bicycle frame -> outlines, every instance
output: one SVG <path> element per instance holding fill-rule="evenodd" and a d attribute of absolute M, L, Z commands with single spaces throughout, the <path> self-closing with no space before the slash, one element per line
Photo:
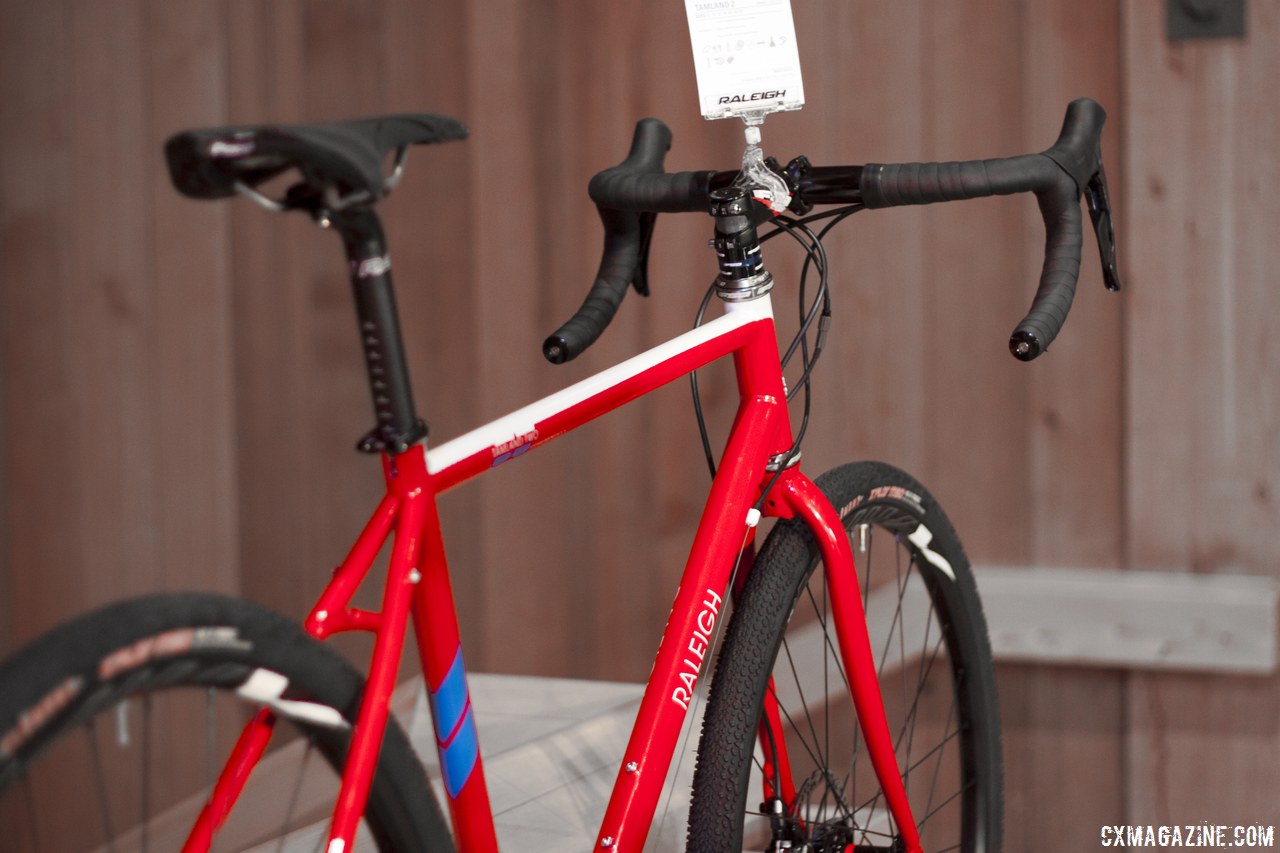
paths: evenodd
<path fill-rule="evenodd" d="M 319 640 L 341 631 L 366 630 L 376 635 L 369 674 L 329 835 L 327 853 L 349 851 L 372 782 L 410 614 L 423 668 L 455 838 L 462 851 L 496 851 L 497 844 L 474 721 L 436 503 L 439 494 L 724 356 L 733 356 L 740 396 L 739 406 L 690 553 L 597 840 L 600 849 L 637 852 L 643 847 L 697 682 L 729 589 L 731 575 L 760 517 L 752 509 L 776 474 L 767 470 L 770 459 L 790 450 L 792 439 L 769 297 L 728 304 L 722 317 L 427 452 L 420 443 L 395 456 L 384 455 L 385 496 L 306 620 L 306 630 Z M 909 850 L 919 850 L 918 836 L 898 771 L 875 670 L 851 550 L 835 509 L 796 466 L 781 472 L 763 505 L 764 515 L 802 518 L 815 533 L 828 572 L 839 644 L 863 734 L 890 811 Z M 207 850 L 215 831 L 229 813 L 269 739 L 276 712 L 264 709 L 246 726 L 183 850 Z M 349 603 L 387 539 L 394 535 L 381 612 L 354 609 Z M 777 708 L 768 703 L 762 718 L 760 735 L 783 747 Z M 777 769 L 784 799 L 795 796 L 784 746 L 779 752 Z"/>

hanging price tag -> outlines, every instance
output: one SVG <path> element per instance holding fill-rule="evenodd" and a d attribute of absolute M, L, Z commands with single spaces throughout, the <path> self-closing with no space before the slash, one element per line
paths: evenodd
<path fill-rule="evenodd" d="M 803 87 L 790 0 L 685 0 L 702 113 L 705 118 L 712 119 L 799 109 L 804 103 Z"/>

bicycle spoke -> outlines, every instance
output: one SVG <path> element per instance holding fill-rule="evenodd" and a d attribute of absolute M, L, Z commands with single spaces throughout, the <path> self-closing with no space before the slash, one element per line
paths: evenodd
<path fill-rule="evenodd" d="M 796 801 L 797 806 L 805 801 L 805 795 L 812 791 L 819 777 L 824 786 L 824 790 L 833 795 L 834 806 L 847 816 L 852 816 L 853 812 L 849 807 L 843 791 L 845 785 L 837 781 L 824 761 L 815 754 L 816 744 L 812 746 L 800 733 L 793 720 L 785 708 L 779 705 L 780 710 L 795 734 L 799 744 L 805 751 L 813 763 L 816 769 L 797 790 Z M 825 814 L 827 796 L 824 794 L 819 804 L 820 813 L 817 822 L 821 823 L 821 816 Z M 813 734 L 816 741 L 816 730 Z"/>
<path fill-rule="evenodd" d="M 907 738 L 904 763 L 910 765 L 912 749 L 914 744 L 916 715 L 927 678 L 928 674 L 932 667 L 932 661 L 926 666 L 921 666 L 916 685 L 916 690 L 909 709 L 904 718 L 903 727 L 910 732 Z M 925 622 L 925 635 L 921 650 L 922 654 L 922 660 L 929 644 L 929 635 L 932 631 L 934 610 L 930 600 L 930 606 Z M 909 780 L 904 778 L 904 786 L 908 786 Z"/>
<path fill-rule="evenodd" d="M 797 738 L 817 767 L 816 773 L 820 773 L 828 791 L 844 788 L 835 779 L 828 765 L 830 725 L 828 716 L 823 718 L 828 721 L 823 731 L 828 735 L 822 739 L 828 744 L 825 754 L 819 747 L 819 738 L 815 724 L 809 712 L 809 704 L 803 698 L 803 689 L 800 685 L 796 669 L 792 660 L 791 669 L 800 697 L 808 728 L 813 740 L 812 747 L 799 732 L 789 714 L 779 702 L 779 708 L 787 718 Z M 849 813 L 841 790 L 836 796 L 836 803 Z M 790 651 L 784 638 L 783 645 L 787 650 L 788 659 L 791 660 Z M 824 703 L 828 702 L 824 693 Z M 822 801 L 825 805 L 825 796 Z"/>
<path fill-rule="evenodd" d="M 850 683 L 845 671 L 840 653 L 833 641 L 831 632 L 828 628 L 828 613 L 824 610 L 820 610 L 811 590 L 805 589 L 817 616 L 817 621 L 822 630 L 825 657 L 829 653 L 835 659 L 835 664 L 846 693 L 851 690 Z M 830 695 L 829 690 L 826 695 Z"/>
<path fill-rule="evenodd" d="M 816 742 L 817 736 L 816 727 L 811 716 L 808 704 L 804 697 L 804 690 L 800 682 L 798 672 L 788 644 L 784 637 L 782 645 L 792 673 L 792 679 L 799 695 L 800 702 L 809 730 Z M 805 742 L 789 713 L 778 703 L 780 707 L 803 745 Z M 820 764 L 818 757 L 806 745 L 806 750 L 816 764 Z"/>
<path fill-rule="evenodd" d="M 902 772 L 908 772 L 918 767 L 934 755 L 944 749 L 949 742 L 957 738 L 962 732 L 963 728 L 958 728 L 949 734 L 937 745 L 931 749 L 914 764 Z M 858 806 L 856 811 L 860 811 L 865 808 L 871 808 L 883 796 L 883 792 L 878 791 L 874 797 Z M 921 823 L 923 819 L 917 819 L 917 823 Z M 930 813 L 937 812 L 934 808 Z M 950 799 L 954 798 L 954 794 Z"/>
<path fill-rule="evenodd" d="M 115 834 L 112 825 L 103 764 L 100 752 L 96 729 L 92 720 L 85 722 L 88 736 L 93 777 L 97 788 L 99 809 L 101 818 L 105 843 L 110 853 L 115 853 Z"/>
<path fill-rule="evenodd" d="M 925 805 L 925 810 L 926 814 L 930 813 L 932 804 L 936 791 L 937 783 L 941 769 L 944 750 L 939 750 L 938 756 L 928 798 Z M 946 735 L 950 730 L 951 722 L 953 718 L 956 705 L 954 699 L 949 709 L 947 718 L 944 728 L 944 743 L 946 739 Z"/>
<path fill-rule="evenodd" d="M 150 777 L 151 763 L 150 742 L 152 703 L 152 696 L 145 693 L 142 699 L 142 721 L 140 761 L 142 771 L 141 780 L 141 805 L 142 809 L 141 820 L 141 843 L 143 853 L 149 849 L 150 795 Z"/>
<path fill-rule="evenodd" d="M 22 783 L 30 833 L 34 853 L 40 853 L 41 847 L 33 794 L 30 777 L 24 768 L 21 772 Z"/>
<path fill-rule="evenodd" d="M 824 644 L 823 659 L 823 698 L 825 743 L 824 744 L 824 770 L 829 762 L 825 759 L 831 757 L 830 736 L 831 731 L 830 702 L 831 693 L 828 678 L 831 647 L 825 625 L 826 616 L 829 611 L 827 598 L 828 590 L 828 580 L 824 572 L 822 579 L 822 607 L 819 613 L 819 620 L 823 623 L 823 636 L 829 640 Z"/>
<path fill-rule="evenodd" d="M 897 633 L 899 661 L 900 682 L 902 690 L 902 707 L 908 707 L 907 697 L 908 689 L 906 660 L 907 662 L 905 631 L 906 617 L 904 613 L 897 621 Z M 902 569 L 902 553 L 899 549 L 897 553 L 896 570 L 899 578 L 897 610 L 902 614 L 906 586 L 909 574 L 910 560 L 908 564 L 908 571 L 904 573 Z M 904 789 L 909 789 L 909 773 L 903 776 Z M 904 720 L 904 727 L 908 727 L 913 734 L 915 728 Z M 895 747 L 895 756 L 898 751 Z"/>
<path fill-rule="evenodd" d="M 929 820 L 935 814 L 964 793 L 967 790 L 973 786 L 974 782 L 970 781 L 963 785 L 954 793 L 941 803 L 918 820 L 918 823 L 923 823 Z"/>
<path fill-rule="evenodd" d="M 904 717 L 903 728 L 899 733 L 898 738 L 895 742 L 895 753 L 902 747 L 902 738 L 907 735 L 908 726 L 914 722 L 920 698 L 923 694 L 923 686 L 924 680 L 932 669 L 933 664 L 942 648 L 945 638 L 940 635 L 926 665 L 922 667 L 922 677 L 916 694 Z M 905 764 L 909 762 L 910 747 L 908 744 L 908 755 Z M 914 733 L 914 726 L 911 726 L 911 732 Z"/>
<path fill-rule="evenodd" d="M 935 746 L 922 756 L 912 765 L 910 769 L 917 768 L 947 746 L 953 740 L 959 737 L 964 728 L 958 728 L 947 735 Z"/>
<path fill-rule="evenodd" d="M 296 808 L 306 773 L 313 751 L 313 742 L 308 738 L 307 744 L 288 804 L 288 807 L 279 827 L 277 849 L 278 853 L 283 853 L 286 836 L 292 826 L 293 815 Z"/>
<path fill-rule="evenodd" d="M 824 763 L 817 757 L 803 736 L 800 735 L 800 731 L 790 714 L 779 701 L 778 706 L 780 711 L 785 718 L 792 731 L 796 734 L 798 742 L 802 746 L 809 757 L 817 767 L 823 767 Z M 800 798 L 799 788 L 797 791 L 797 800 L 801 799 Z M 810 729 L 813 731 L 812 721 L 810 719 Z M 777 702 L 777 697 L 775 693 L 773 696 L 775 702 Z"/>
<path fill-rule="evenodd" d="M 890 648 L 893 634 L 903 617 L 902 609 L 905 587 L 903 583 L 897 583 L 897 602 L 892 621 L 889 628 L 889 634 L 890 642 L 886 643 L 880 659 L 877 665 L 877 676 L 882 680 L 884 668 Z M 901 577 L 900 569 L 897 574 Z"/>

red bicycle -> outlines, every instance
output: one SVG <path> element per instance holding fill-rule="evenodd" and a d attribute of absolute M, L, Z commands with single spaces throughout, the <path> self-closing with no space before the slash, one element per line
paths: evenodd
<path fill-rule="evenodd" d="M 800 446 L 809 415 L 809 378 L 829 330 L 829 293 L 822 237 L 859 209 L 1024 192 L 1035 192 L 1047 227 L 1046 262 L 1032 310 L 1009 341 L 1014 356 L 1030 361 L 1054 340 L 1073 297 L 1080 255 L 1082 192 L 1093 216 L 1109 287 L 1117 287 L 1109 206 L 1098 146 L 1105 113 L 1091 100 L 1072 102 L 1057 144 L 1040 154 L 976 162 L 818 167 L 801 157 L 772 169 L 785 185 L 785 199 L 741 179 L 737 171 L 663 173 L 670 132 L 656 119 L 639 122 L 628 158 L 590 182 L 607 235 L 599 275 L 580 311 L 543 346 L 553 363 L 576 357 L 603 332 L 630 286 L 647 293 L 646 258 L 656 212 L 711 211 L 718 273 L 690 332 L 430 450 L 410 391 L 385 242 L 374 204 L 400 179 L 408 147 L 464 138 L 460 123 L 433 115 L 400 115 L 326 124 L 219 128 L 178 133 L 165 149 L 178 190 L 198 200 L 245 194 L 273 210 L 300 210 L 343 238 L 377 424 L 358 446 L 381 457 L 386 493 L 302 627 L 248 602 L 205 594 L 161 595 L 117 604 L 52 631 L 0 666 L 0 810 L 6 850 L 311 849 L 342 853 L 370 843 L 385 851 L 496 850 L 496 838 L 437 513 L 438 495 L 717 359 L 732 357 L 741 403 L 718 463 L 703 429 L 713 482 L 597 840 L 599 850 L 637 851 L 645 844 L 685 721 L 715 658 L 694 776 L 688 834 L 689 850 L 996 851 L 1001 847 L 1002 779 L 996 683 L 983 614 L 965 554 L 941 507 L 915 479 L 883 463 L 853 463 L 811 480 L 800 471 Z M 388 703 L 411 621 L 430 700 L 450 828 Z M 781 234 L 803 244 L 800 328 L 784 353 L 778 346 L 761 244 Z M 269 740 L 299 742 L 296 781 L 253 790 L 255 765 L 272 759 Z M 370 631 L 376 640 L 366 678 L 319 640 L 344 631 Z M 391 554 L 379 611 L 356 608 L 351 599 L 387 541 Z M 264 194 L 287 174 L 298 177 L 278 199 Z M 81 803 L 88 819 L 63 819 L 68 801 Z M 788 389 L 783 372 L 798 353 L 798 375 Z M 763 519 L 777 519 L 756 553 Z M 701 322 L 713 298 L 724 313 Z M 803 398 L 798 426 L 787 402 Z"/>

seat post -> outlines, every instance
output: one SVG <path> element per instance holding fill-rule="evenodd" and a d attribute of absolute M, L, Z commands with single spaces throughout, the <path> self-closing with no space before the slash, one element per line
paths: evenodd
<path fill-rule="evenodd" d="M 357 448 L 364 452 L 397 454 L 405 451 L 427 435 L 427 427 L 415 411 L 392 285 L 391 267 L 385 239 L 379 219 L 371 206 L 358 205 L 325 215 L 328 224 L 343 238 L 356 304 L 360 335 L 377 424 L 358 443 Z"/>

